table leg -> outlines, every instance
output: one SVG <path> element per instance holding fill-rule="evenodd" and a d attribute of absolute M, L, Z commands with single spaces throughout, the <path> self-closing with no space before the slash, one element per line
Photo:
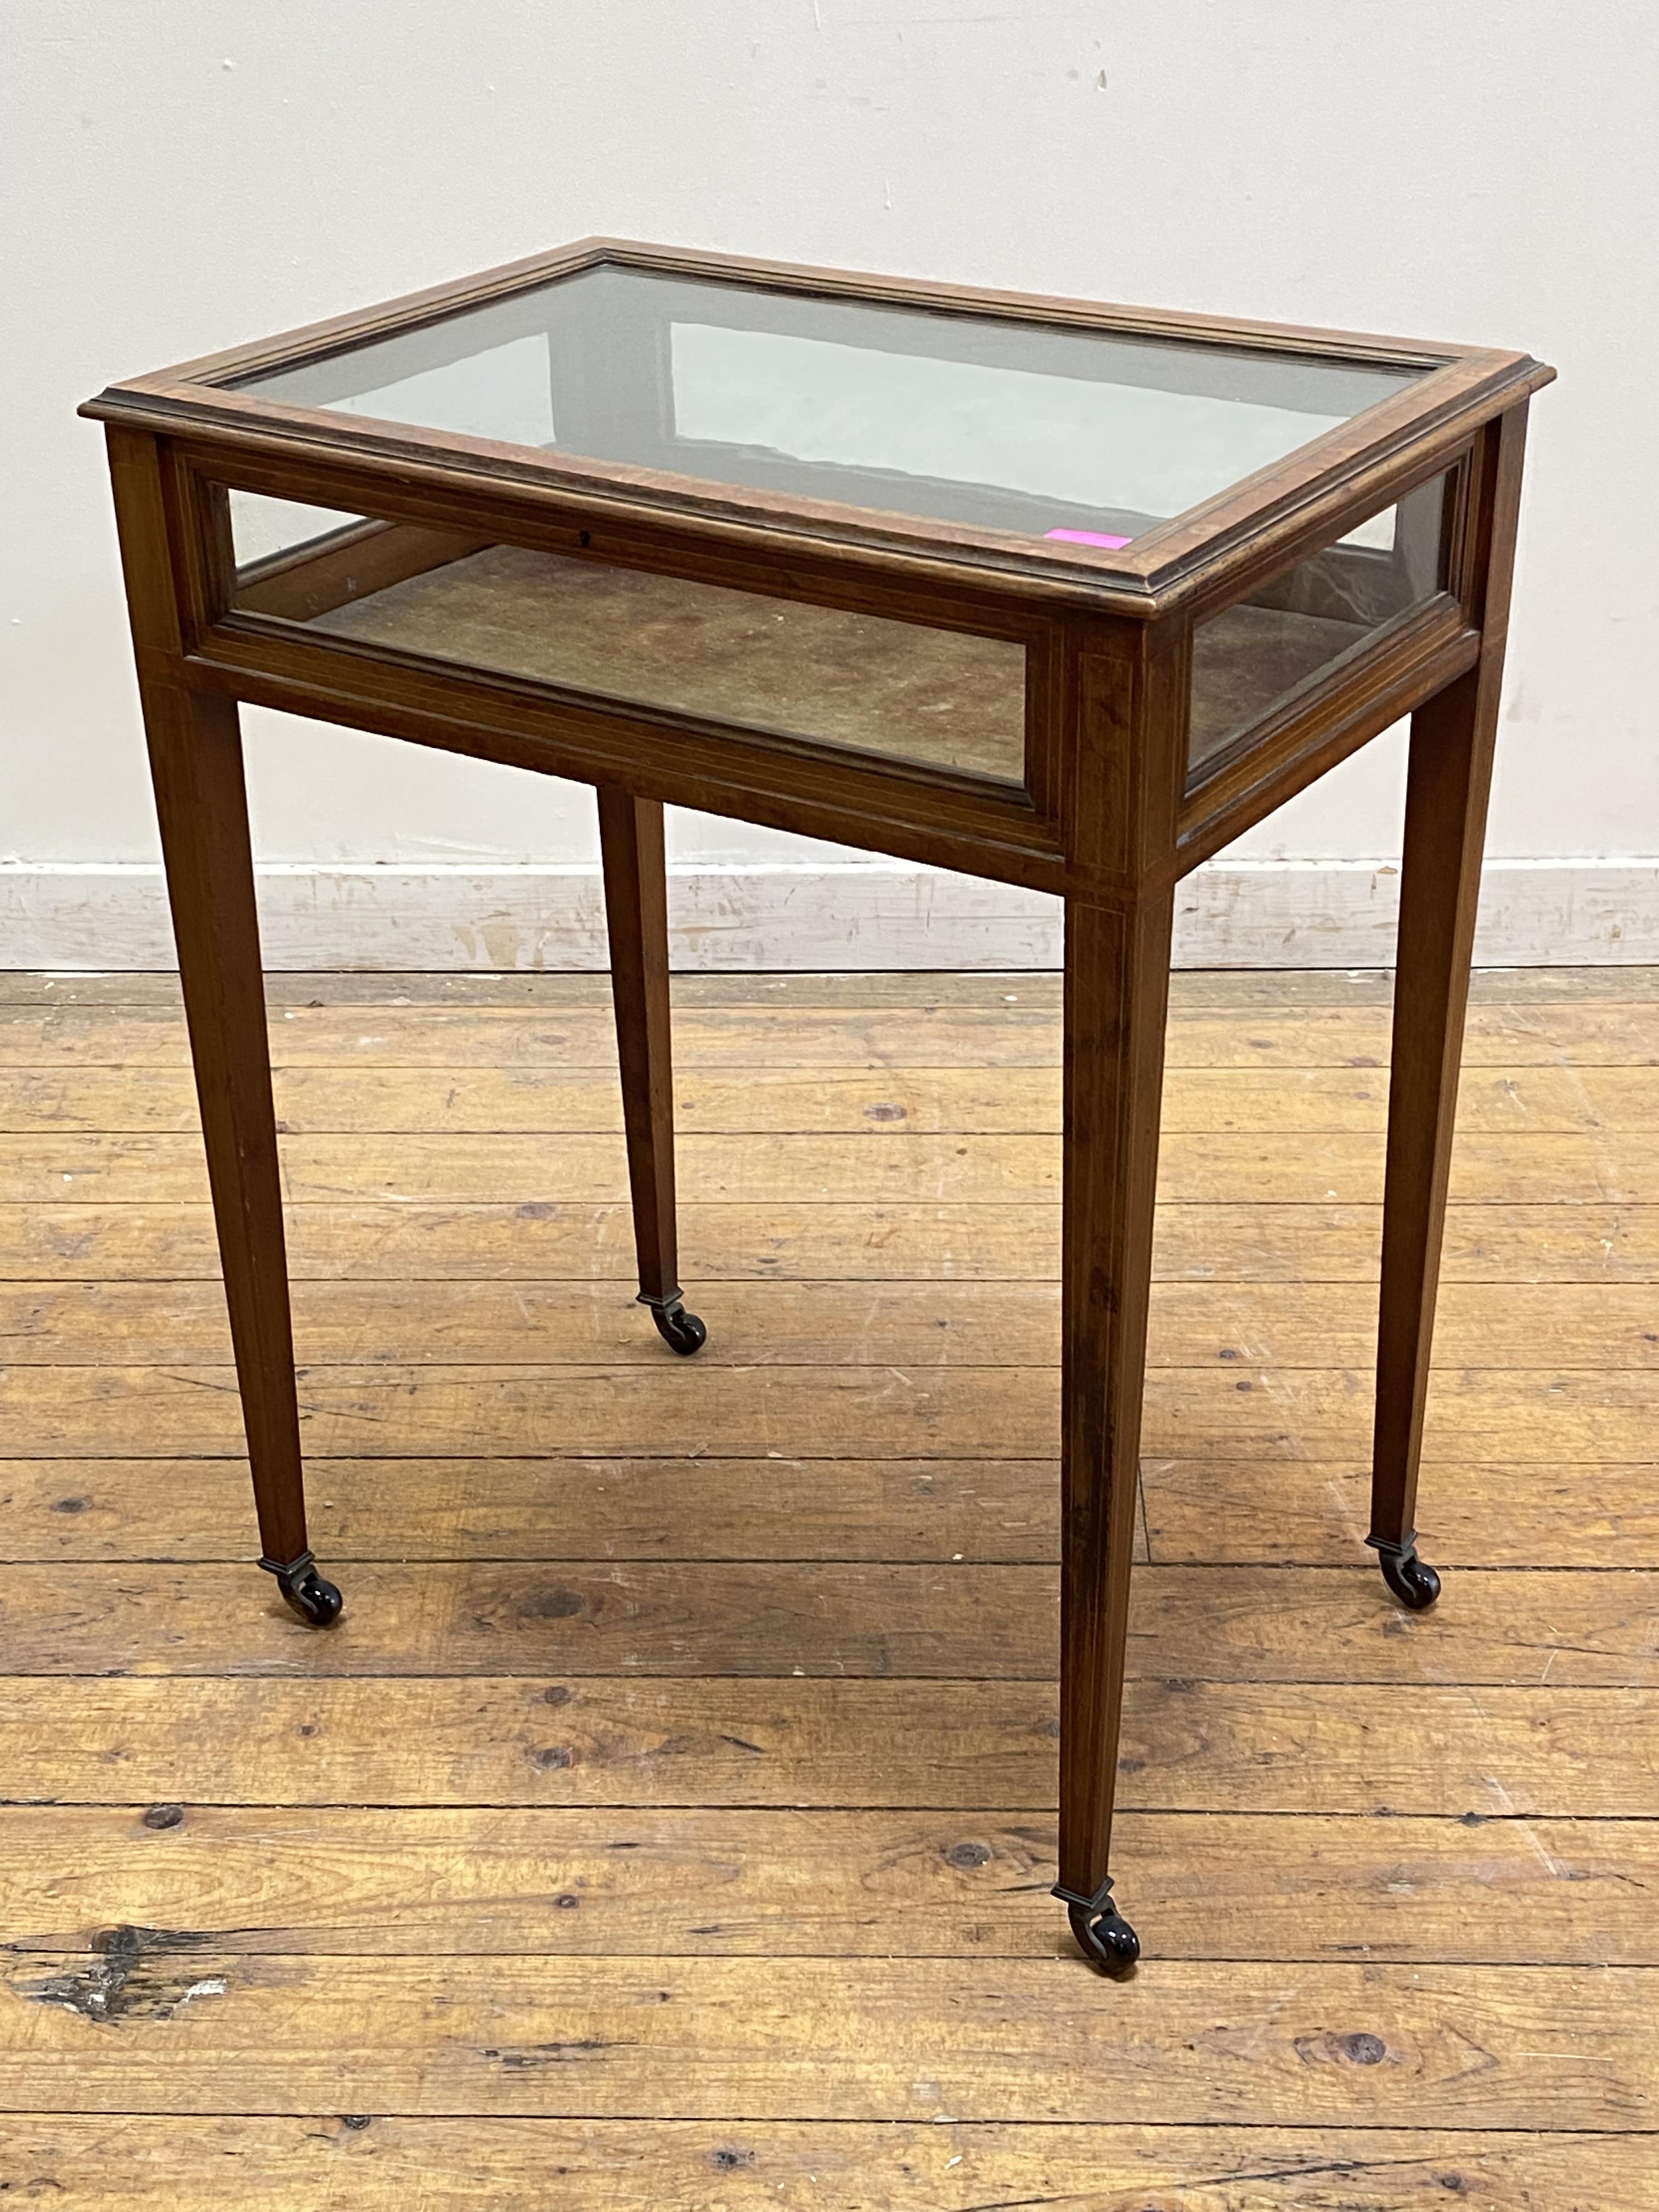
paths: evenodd
<path fill-rule="evenodd" d="M 666 890 L 662 805 L 602 784 L 597 793 L 625 1131 L 641 1302 L 650 1309 L 659 1333 L 676 1353 L 693 1354 L 707 1341 L 703 1322 L 684 1309 L 678 1268 Z"/>
<path fill-rule="evenodd" d="M 329 1626 L 341 1611 L 340 1591 L 319 1574 L 307 1543 L 286 1259 L 261 961 L 238 712 L 234 700 L 161 680 L 142 685 L 145 725 L 263 1552 L 260 1565 L 274 1574 L 289 1604 L 314 1626 Z"/>
<path fill-rule="evenodd" d="M 1415 1504 L 1456 1096 L 1498 709 L 1501 648 L 1419 708 L 1412 721 L 1394 1020 L 1383 1224 L 1370 1534 L 1389 1589 L 1406 1606 L 1422 1610 L 1439 1595 L 1439 1577 L 1415 1553 Z"/>
<path fill-rule="evenodd" d="M 1109 1973 L 1126 1972 L 1139 1955 L 1139 1940 L 1111 1902 L 1109 1867 L 1132 1562 L 1138 1510 L 1138 1475 L 1173 902 L 1166 890 L 1122 913 L 1068 902 L 1066 927 L 1061 1443 L 1062 1521 L 1059 1895 L 1084 1952 Z"/>

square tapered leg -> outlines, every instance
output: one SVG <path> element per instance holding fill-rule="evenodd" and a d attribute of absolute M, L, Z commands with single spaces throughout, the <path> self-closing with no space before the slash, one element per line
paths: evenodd
<path fill-rule="evenodd" d="M 1370 1545 L 1379 1553 L 1383 1576 L 1395 1596 L 1414 1611 L 1431 1606 L 1441 1593 L 1438 1575 L 1416 1554 L 1416 1500 L 1459 1075 L 1502 675 L 1525 422 L 1519 409 L 1487 431 L 1492 488 L 1483 525 L 1489 550 L 1482 573 L 1482 651 L 1474 666 L 1419 708 L 1412 719 L 1394 1017 L 1383 1227 Z"/>
<path fill-rule="evenodd" d="M 597 793 L 627 1151 L 641 1302 L 649 1308 L 663 1340 L 681 1355 L 695 1353 L 707 1340 L 702 1321 L 685 1310 L 678 1282 L 665 868 L 662 805 L 603 784 Z"/>
<path fill-rule="evenodd" d="M 1069 904 L 1066 939 L 1061 1440 L 1062 1541 L 1059 1894 L 1083 1950 L 1108 1972 L 1126 1972 L 1139 1954 L 1139 1940 L 1110 1900 L 1109 1857 L 1134 1533 L 1173 902 L 1164 891 L 1122 913 Z"/>
<path fill-rule="evenodd" d="M 261 1565 L 274 1574 L 289 1604 L 313 1626 L 330 1626 L 341 1612 L 340 1591 L 318 1573 L 307 1540 L 284 1234 L 257 912 L 237 705 L 224 696 L 147 678 L 143 685 L 143 705 L 262 1547 Z"/>

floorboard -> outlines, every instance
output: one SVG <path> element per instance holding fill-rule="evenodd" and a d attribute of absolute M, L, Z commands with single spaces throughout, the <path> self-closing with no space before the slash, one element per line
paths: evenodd
<path fill-rule="evenodd" d="M 1363 1535 L 1390 983 L 1382 973 L 1175 977 L 1138 1567 L 1121 1761 L 1118 1880 L 1146 1950 L 1127 1985 L 1089 1976 L 1045 1893 L 1054 1873 L 1058 989 L 1049 975 L 690 976 L 677 981 L 684 1273 L 712 1338 L 694 1366 L 667 1358 L 636 1310 L 605 976 L 272 976 L 270 993 L 315 1540 L 348 1593 L 337 1634 L 305 1632 L 250 1567 L 256 1543 L 174 978 L 0 976 L 0 2191 L 66 2206 L 684 2207 L 795 2204 L 890 2212 L 1380 2212 L 1454 2202 L 1507 2212 L 1650 2212 L 1659 2204 L 1659 970 L 1486 971 L 1474 979 L 1419 1522 L 1447 1592 L 1431 1617 L 1390 1607 Z"/>
<path fill-rule="evenodd" d="M 1459 2203 L 1502 2212 L 1650 2212 L 1656 2201 L 1648 2138 L 1604 2134 L 1361 2129 L 1182 2128 L 1110 2124 L 829 2124 L 428 2119 L 356 2114 L 309 2118 L 79 2118 L 21 2114 L 13 2124 L 15 2171 L 46 2202 L 97 2212 L 132 2205 L 175 2212 L 216 2212 L 228 2201 L 252 2202 L 274 2212 L 309 2212 L 320 2201 L 364 2212 L 450 2212 L 507 2203 L 583 2206 L 589 2212 L 746 2212 L 763 2205 L 832 2204 L 845 2212 L 986 2212 L 986 2207 L 1056 2207 L 1063 2212 L 1261 2212 L 1291 2204 L 1326 2212 L 1419 2212 L 1425 2206 Z"/>

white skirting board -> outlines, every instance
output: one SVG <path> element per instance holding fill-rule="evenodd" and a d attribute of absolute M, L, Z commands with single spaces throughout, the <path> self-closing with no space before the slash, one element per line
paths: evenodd
<path fill-rule="evenodd" d="M 683 970 L 1052 969 L 1060 960 L 1060 905 L 1045 896 L 908 865 L 853 863 L 819 866 L 681 866 L 670 873 L 673 964 Z M 275 969 L 514 970 L 604 969 L 607 962 L 602 890 L 596 866 L 432 865 L 265 866 L 258 879 L 265 964 Z M 1361 968 L 1392 965 L 1399 872 L 1390 861 L 1218 860 L 1202 867 L 1179 885 L 1175 963 L 1193 968 Z M 1475 959 L 1485 965 L 1659 964 L 1659 859 L 1492 860 L 1484 878 Z M 0 968 L 91 970 L 166 969 L 176 964 L 160 865 L 0 863 Z"/>

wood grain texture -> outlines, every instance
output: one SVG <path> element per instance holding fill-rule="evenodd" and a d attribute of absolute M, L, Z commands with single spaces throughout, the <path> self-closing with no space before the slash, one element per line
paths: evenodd
<path fill-rule="evenodd" d="M 276 1804 L 926 1807 L 1054 1810 L 1058 1706 L 1052 1682 L 505 1676 L 14 1676 L 0 1720 L 9 1790 L 21 1801 L 107 1804 L 110 1799 Z M 1649 1819 L 1659 1806 L 1659 1692 L 1531 1686 L 1231 1682 L 1133 1675 L 1127 1685 L 1120 1799 L 1135 1809 Z"/>
<path fill-rule="evenodd" d="M 568 1458 L 313 1458 L 309 1470 L 319 1531 L 337 1561 L 404 1556 L 506 1559 L 815 1559 L 1054 1564 L 1058 1558 L 1058 1463 L 1054 1459 Z M 174 1509 L 147 1540 L 152 1558 L 220 1562 L 246 1557 L 250 1540 L 242 1459 L 201 1457 L 40 1458 L 0 1462 L 0 1560 L 121 1561 L 159 1495 Z M 1143 1520 L 1136 1555 L 1167 1564 L 1351 1566 L 1365 1512 L 1368 1462 L 1303 1461 L 1279 1458 L 1142 1459 Z M 1438 1560 L 1447 1565 L 1659 1568 L 1659 1507 L 1645 1463 L 1538 1466 L 1518 1485 L 1513 1462 L 1431 1463 L 1424 1528 Z"/>
<path fill-rule="evenodd" d="M 604 1955 L 1054 1958 L 1066 1948 L 1060 1927 L 1030 1907 L 1055 1879 L 1056 1822 L 1016 1813 L 673 1813 L 336 1808 L 322 1830 L 311 1809 L 186 1808 L 162 1825 L 152 1807 L 0 1809 L 0 1907 L 10 1948 L 21 1954 L 79 1949 L 112 1925 L 143 1926 L 173 1949 L 340 1956 Z M 1311 1818 L 1126 1813 L 1115 1822 L 1114 1868 L 1164 1958 L 1553 1965 L 1659 1965 L 1659 1928 L 1648 1904 L 1659 1875 L 1659 1820 L 1602 1824 L 1511 1819 Z"/>
<path fill-rule="evenodd" d="M 903 1133 L 1057 1136 L 1061 1122 L 1058 1067 L 785 1070 L 760 1066 L 690 1071 L 676 1085 L 676 1126 L 687 1134 Z M 283 1134 L 617 1134 L 623 1126 L 614 1070 L 574 1066 L 531 1069 L 462 1065 L 427 1068 L 416 1081 L 390 1066 L 280 1067 L 274 1073 L 276 1110 Z M 1316 1067 L 1283 1070 L 1187 1068 L 1171 1070 L 1164 1085 L 1162 1124 L 1165 1135 L 1382 1135 L 1388 1091 L 1378 1070 Z M 1522 1067 L 1474 1071 L 1459 1090 L 1459 1127 L 1465 1138 L 1606 1132 L 1610 1143 L 1659 1127 L 1659 1105 L 1651 1076 L 1639 1067 Z M 185 1070 L 156 1068 L 137 1086 L 118 1066 L 0 1069 L 0 1132 L 52 1134 L 187 1133 L 198 1126 L 194 1087 Z M 677 1004 L 696 976 L 674 978 Z"/>
<path fill-rule="evenodd" d="M 239 1389 L 240 1416 L 252 1466 L 263 1555 L 282 1564 L 305 1554 L 307 1535 L 279 1165 L 265 1037 L 255 890 L 238 709 L 234 700 L 145 677 L 139 685 L 202 1122 L 204 1185 L 210 1187 Z M 160 484 L 134 465 L 115 471 L 123 557 L 128 574 L 152 572 L 166 557 Z M 163 641 L 146 631 L 131 582 L 136 640 L 142 652 Z"/>
<path fill-rule="evenodd" d="M 881 1133 L 873 1127 L 866 1133 L 685 1135 L 678 1147 L 687 1196 L 703 1201 L 794 1204 L 901 1200 L 1058 1203 L 1060 1150 L 1054 1139 L 996 1133 Z M 284 1195 L 291 1206 L 356 1200 L 444 1204 L 622 1201 L 628 1194 L 624 1154 L 615 1136 L 565 1133 L 551 1146 L 535 1135 L 417 1133 L 401 1139 L 394 1167 L 379 1136 L 289 1136 L 282 1148 Z M 1161 1152 L 1157 1191 L 1164 1204 L 1218 1204 L 1242 1190 L 1265 1204 L 1377 1204 L 1383 1190 L 1382 1148 L 1370 1135 L 1328 1133 L 1312 1149 L 1304 1133 L 1174 1134 Z M 1659 1204 L 1652 1133 L 1595 1131 L 1469 1134 L 1455 1159 L 1457 1202 Z M 190 1133 L 0 1137 L 0 1203 L 198 1203 L 208 1194 L 198 1139 Z"/>
<path fill-rule="evenodd" d="M 374 1285 L 301 1279 L 293 1291 L 296 1353 L 302 1366 L 459 1364 L 660 1365 L 661 1350 L 623 1285 L 527 1279 L 506 1282 L 387 1279 Z M 720 1331 L 699 1356 L 702 1365 L 963 1367 L 982 1361 L 992 1327 L 1000 1365 L 1050 1367 L 1058 1357 L 1059 1286 L 1035 1280 L 1000 1280 L 992 1292 L 971 1282 L 802 1282 L 724 1280 L 718 1290 Z M 1152 1367 L 1366 1367 L 1376 1345 L 1376 1294 L 1369 1285 L 1196 1281 L 1155 1283 L 1151 1301 L 1148 1358 Z M 213 1281 L 167 1277 L 164 1303 L 151 1280 L 0 1281 L 0 1344 L 12 1364 L 58 1365 L 223 1364 L 230 1356 L 222 1292 Z M 1651 1285 L 1615 1281 L 1541 1285 L 1449 1284 L 1442 1298 L 1435 1343 L 1446 1368 L 1531 1370 L 1547 1338 L 1553 1370 L 1659 1367 L 1659 1301 Z"/>
<path fill-rule="evenodd" d="M 0 2012 L 0 2095 L 15 2110 L 49 2106 L 70 2065 L 85 2110 L 275 2113 L 331 2108 L 341 2100 L 340 2052 L 352 2052 L 349 2087 L 356 2109 L 430 2114 L 709 2118 L 1061 2119 L 1091 2111 L 1121 2120 L 1342 2126 L 1410 2124 L 1431 2102 L 1445 2125 L 1510 2128 L 1650 2127 L 1659 2081 L 1651 2039 L 1620 2031 L 1651 2002 L 1656 1978 L 1648 1970 L 1309 1965 L 1289 1980 L 1279 1966 L 1230 1961 L 1222 1996 L 1211 1964 L 1161 1960 L 1114 2006 L 1072 1958 L 999 1960 L 631 1958 L 327 1959 L 143 1948 L 118 1990 L 120 2034 L 103 2034 L 85 2010 L 111 1978 L 106 1954 L 39 1954 L 9 1962 Z"/>
<path fill-rule="evenodd" d="M 641 1297 L 671 1300 L 678 1297 L 676 1154 L 663 807 L 613 787 L 601 787 L 597 796 L 630 1206 L 635 1227 L 639 1289 Z"/>
<path fill-rule="evenodd" d="M 348 1591 L 339 1631 L 309 1634 L 248 1566 L 254 1531 L 207 1206 L 166 1196 L 168 1158 L 115 1139 L 194 1141 L 183 1070 L 92 1060 L 13 1069 L 3 1096 L 40 1195 L 5 1206 L 0 1512 L 0 2182 L 90 2206 L 310 2202 L 717 2206 L 786 2201 L 965 2212 L 1024 2197 L 1114 2212 L 1382 2212 L 1431 2202 L 1617 2212 L 1652 2204 L 1650 1913 L 1659 1823 L 1659 1522 L 1650 1508 L 1659 1210 L 1608 1196 L 1456 1196 L 1456 1167 L 1420 1515 L 1448 1585 L 1437 1616 L 1401 1616 L 1359 1559 L 1378 1238 L 1374 1204 L 1285 1203 L 1250 1184 L 1251 1142 L 1312 1172 L 1381 1160 L 1380 1072 L 1338 1065 L 1177 1069 L 1165 1090 L 1189 1159 L 1231 1136 L 1215 1199 L 1160 1213 L 1113 1864 L 1149 1956 L 1124 1988 L 1089 1980 L 1045 1897 L 1057 1836 L 1057 1210 L 1047 1193 L 987 1197 L 1001 1165 L 1054 1153 L 1054 1063 L 887 1070 L 860 1060 L 712 1071 L 698 1141 L 773 1144 L 779 1177 L 858 1140 L 963 1176 L 958 1196 L 697 1200 L 683 1208 L 685 1270 L 714 1333 L 697 1363 L 674 1363 L 636 1309 L 612 1064 L 278 1066 L 310 1099 L 316 1162 L 359 1180 L 378 1133 L 387 1183 L 478 1139 L 502 1162 L 573 1155 L 616 1179 L 561 1199 L 328 1198 L 289 1206 L 314 1534 Z M 1494 1162 L 1536 1138 L 1599 1146 L 1573 1172 L 1644 1170 L 1644 1071 L 1582 1063 L 1553 979 L 1501 1000 L 1540 1024 L 1539 1059 L 1465 1077 Z M 1376 979 L 1173 979 L 1240 1037 L 1277 1012 L 1388 1013 Z M 810 1022 L 902 1026 L 918 986 L 795 980 Z M 791 1047 L 795 1002 L 698 978 L 699 1010 Z M 570 1009 L 609 1023 L 605 978 L 516 978 L 521 1020 Z M 421 1012 L 357 977 L 295 989 L 386 1023 Z M 125 1197 L 60 1203 L 49 1182 L 84 1164 L 129 1178 Z M 922 986 L 951 1014 L 997 1012 L 981 977 Z M 424 1012 L 496 1012 L 471 979 Z M 1574 1009 L 1644 1006 L 1595 987 Z"/>
<path fill-rule="evenodd" d="M 1375 1412 L 1373 1495 L 1369 1540 L 1399 1552 L 1414 1540 L 1419 1468 L 1423 1449 L 1443 1236 L 1449 1184 L 1469 975 L 1498 716 L 1527 412 L 1522 405 L 1483 432 L 1478 464 L 1483 488 L 1470 527 L 1481 550 L 1474 571 L 1474 613 L 1482 631 L 1479 663 L 1417 710 L 1411 721 L 1392 1049 Z"/>
<path fill-rule="evenodd" d="M 681 1200 L 682 1261 L 688 1280 L 906 1281 L 932 1275 L 960 1280 L 1055 1279 L 1059 1257 L 1059 1209 L 1051 1204 L 713 1204 Z M 319 1205 L 290 1208 L 287 1218 L 290 1268 L 295 1279 L 378 1283 L 388 1279 L 629 1281 L 635 1273 L 631 1223 L 625 1206 L 536 1200 L 510 1206 Z M 1381 1206 L 1224 1205 L 1160 1209 L 1154 1247 L 1155 1279 L 1236 1282 L 1375 1283 L 1377 1273 Z M 1659 1207 L 1559 1204 L 1449 1208 L 1443 1267 L 1446 1281 L 1651 1284 L 1659 1278 Z M 210 1279 L 218 1273 L 210 1213 L 206 1206 L 45 1205 L 0 1208 L 0 1280 Z"/>
<path fill-rule="evenodd" d="M 1584 1460 L 1519 1471 L 1511 1459 L 1489 1462 L 1425 1461 L 1419 1516 L 1425 1551 L 1447 1565 L 1632 1567 L 1659 1563 L 1659 1504 L 1648 1462 L 1615 1467 Z M 1366 1517 L 1370 1469 L 1368 1462 L 1218 1460 L 1144 1460 L 1142 1479 L 1151 1556 L 1163 1563 L 1340 1564 L 1350 1559 Z"/>
<path fill-rule="evenodd" d="M 1055 1462 L 835 1460 L 606 1459 L 312 1460 L 313 1500 L 332 1558 L 420 1554 L 424 1557 L 754 1559 L 1057 1560 L 1058 1470 Z M 243 1462 L 234 1460 L 74 1459 L 0 1462 L 0 1559 L 125 1558 L 131 1528 L 159 1492 L 176 1501 L 175 1523 L 153 1539 L 173 1558 L 238 1559 L 248 1547 Z"/>
<path fill-rule="evenodd" d="M 8 1571 L 0 1620 L 0 1671 L 15 1674 L 459 1674 L 472 1672 L 611 1675 L 873 1676 L 1048 1680 L 1057 1664 L 1054 1573 L 1044 1567 L 732 1562 L 694 1573 L 678 1561 L 617 1565 L 471 1561 L 430 1566 L 363 1563 L 354 1571 L 352 1617 L 326 1638 L 308 1638 L 274 1597 L 261 1603 L 241 1566 L 18 1566 Z M 1441 1608 L 1418 1619 L 1381 1607 L 1364 1568 L 1286 1568 L 1252 1577 L 1232 1568 L 1149 1566 L 1136 1574 L 1127 1625 L 1129 1672 L 1206 1680 L 1659 1687 L 1659 1574 L 1542 1570 L 1521 1577 L 1467 1570 Z M 226 1649 L 225 1619 L 240 1623 L 234 1649 Z"/>
<path fill-rule="evenodd" d="M 131 2204 L 185 2212 L 218 2212 L 229 2191 L 278 2212 L 309 2212 L 325 2187 L 358 2212 L 444 2212 L 530 2200 L 561 2212 L 632 2212 L 645 2203 L 672 2212 L 744 2212 L 748 2207 L 827 2199 L 846 2212 L 980 2212 L 988 2204 L 1038 2203 L 1082 2212 L 1408 2212 L 1444 2199 L 1499 2212 L 1654 2212 L 1650 2143 L 1642 2136 L 1425 2128 L 1288 2129 L 1089 2124 L 753 2123 L 509 2119 L 489 2122 L 386 2117 L 100 2118 L 15 2113 L 0 2149 L 0 2181 L 81 2212 L 112 2212 Z"/>
<path fill-rule="evenodd" d="M 933 1455 L 946 1458 L 1049 1456 L 1058 1449 L 1059 1392 L 1054 1371 L 1042 1368 L 710 1367 L 548 1367 L 515 1365 L 330 1366 L 302 1371 L 299 1420 L 306 1448 L 324 1455 L 534 1455 L 797 1456 L 811 1445 L 825 1456 Z M 185 1367 L 45 1368 L 24 1364 L 0 1373 L 0 1414 L 15 1455 L 128 1456 L 148 1443 L 160 1455 L 237 1453 L 242 1449 L 233 1370 Z M 1468 1370 L 1441 1376 L 1427 1427 L 1430 1450 L 1437 1457 L 1549 1464 L 1563 1455 L 1639 1463 L 1647 1451 L 1659 1395 L 1659 1370 Z M 1345 1459 L 1362 1453 L 1371 1401 L 1364 1375 L 1335 1370 L 1238 1368 L 1231 1363 L 1149 1375 L 1143 1447 L 1148 1455 Z"/>
<path fill-rule="evenodd" d="M 801 1008 L 785 1024 L 762 1024 L 750 1007 L 690 1003 L 675 1022 L 676 1064 L 688 1071 L 750 1066 L 887 1069 L 1059 1067 L 1061 1036 L 1056 1012 L 1015 984 L 1012 1004 L 872 1005 Z M 272 1015 L 272 1063 L 295 1067 L 487 1066 L 515 1068 L 615 1066 L 611 1018 L 605 1004 L 542 1008 L 462 1005 L 282 1006 Z M 1388 1068 L 1391 1030 L 1387 1001 L 1360 1006 L 1255 1003 L 1241 1022 L 1237 1007 L 1198 1004 L 1177 1012 L 1170 1024 L 1165 1062 L 1170 1068 Z M 1465 1038 L 1464 1066 L 1510 1070 L 1573 1064 L 1605 1068 L 1659 1065 L 1659 1003 L 1591 998 L 1540 1005 L 1499 1002 L 1472 1006 Z M 15 1069 L 98 1064 L 174 1069 L 188 1066 L 187 1036 L 179 1015 L 163 1007 L 24 1006 L 0 1014 L 0 1066 Z"/>

